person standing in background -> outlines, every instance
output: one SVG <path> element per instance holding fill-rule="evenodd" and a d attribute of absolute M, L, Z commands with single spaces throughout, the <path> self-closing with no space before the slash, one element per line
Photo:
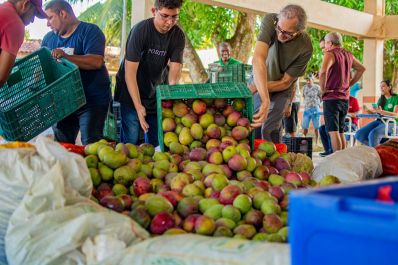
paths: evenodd
<path fill-rule="evenodd" d="M 320 126 L 320 118 L 321 92 L 320 87 L 316 84 L 314 84 L 313 76 L 309 75 L 306 79 L 306 84 L 303 89 L 303 95 L 305 108 L 304 110 L 302 124 L 304 138 L 307 136 L 311 120 L 314 128 L 315 140 L 315 145 L 319 144 L 318 143 L 319 134 L 318 130 Z"/>
<path fill-rule="evenodd" d="M 285 134 L 287 134 L 291 137 L 295 137 L 296 135 L 297 128 L 298 124 L 298 113 L 300 109 L 301 95 L 300 87 L 299 83 L 299 79 L 297 79 L 296 83 L 295 94 L 294 92 L 294 97 L 290 105 L 289 104 L 290 108 L 287 108 L 284 119 L 283 120 L 283 125 L 285 130 Z"/>
<path fill-rule="evenodd" d="M 359 80 L 365 71 L 365 67 L 349 52 L 342 48 L 343 41 L 340 33 L 332 32 L 325 35 L 325 50 L 320 73 L 320 85 L 322 93 L 323 107 L 326 129 L 330 135 L 333 152 L 344 149 L 345 147 L 344 127 L 345 123 L 345 119 L 348 111 L 349 97 L 349 88 Z M 350 74 L 352 67 L 355 71 L 355 75 L 351 78 Z"/>
<path fill-rule="evenodd" d="M 46 14 L 42 8 L 42 0 L 10 0 L 0 5 L 0 88 L 5 84 L 8 78 L 16 59 L 17 54 L 24 40 L 25 31 L 25 27 L 34 21 L 35 16 L 42 19 L 47 18 Z"/>
<path fill-rule="evenodd" d="M 54 0 L 47 3 L 45 10 L 48 17 L 48 25 L 52 31 L 47 34 L 43 39 L 42 46 L 51 49 L 53 57 L 57 59 L 64 58 L 72 62 L 78 66 L 86 99 L 86 104 L 82 107 L 70 115 L 53 126 L 54 134 L 57 141 L 69 143 L 75 143 L 79 130 L 81 134 L 81 142 L 85 145 L 98 141 L 103 138 L 103 130 L 106 117 L 111 98 L 110 81 L 104 60 L 105 46 L 105 37 L 99 27 L 93 24 L 79 21 L 76 17 L 70 4 L 64 0 Z"/>

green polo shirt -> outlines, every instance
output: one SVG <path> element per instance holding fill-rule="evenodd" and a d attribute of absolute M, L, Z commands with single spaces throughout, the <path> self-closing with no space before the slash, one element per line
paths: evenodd
<path fill-rule="evenodd" d="M 217 63 L 221 65 L 221 66 L 225 66 L 234 65 L 241 64 L 243 63 L 231 57 L 230 58 L 225 65 L 223 61 L 221 60 L 223 59 L 220 59 L 214 62 L 215 63 Z"/>
<path fill-rule="evenodd" d="M 398 95 L 394 94 L 394 95 L 387 99 L 385 104 L 383 108 L 384 111 L 393 112 L 394 112 L 395 106 L 398 106 Z M 377 104 L 380 105 L 380 99 L 379 99 Z M 398 121 L 398 117 L 396 120 Z"/>

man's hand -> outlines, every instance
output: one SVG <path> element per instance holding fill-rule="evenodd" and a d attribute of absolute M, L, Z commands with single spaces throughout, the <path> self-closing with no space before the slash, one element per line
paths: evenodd
<path fill-rule="evenodd" d="M 145 119 L 146 115 L 146 111 L 144 106 L 142 105 L 138 105 L 140 106 L 135 106 L 136 111 L 140 122 L 141 127 L 145 133 L 148 132 L 149 126 Z"/>
<path fill-rule="evenodd" d="M 51 52 L 53 57 L 57 59 L 62 58 L 64 58 L 68 55 L 63 51 L 65 50 L 60 49 L 56 48 L 58 49 L 51 50 L 53 51 Z"/>
<path fill-rule="evenodd" d="M 250 125 L 254 128 L 258 128 L 262 126 L 262 125 L 266 120 L 268 116 L 270 102 L 268 98 L 268 101 L 262 101 L 262 103 L 257 113 L 253 115 L 253 123 Z"/>
<path fill-rule="evenodd" d="M 292 109 L 292 105 L 290 104 L 286 106 L 284 110 L 284 117 L 288 118 L 289 117 L 291 116 Z"/>

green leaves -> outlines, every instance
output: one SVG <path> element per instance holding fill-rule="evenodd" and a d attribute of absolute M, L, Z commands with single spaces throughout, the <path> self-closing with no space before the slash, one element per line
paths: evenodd
<path fill-rule="evenodd" d="M 232 37 L 236 28 L 238 16 L 238 11 L 201 4 L 188 0 L 184 2 L 180 15 L 180 23 L 195 48 L 205 48 L 214 47 L 213 43 L 226 40 Z"/>

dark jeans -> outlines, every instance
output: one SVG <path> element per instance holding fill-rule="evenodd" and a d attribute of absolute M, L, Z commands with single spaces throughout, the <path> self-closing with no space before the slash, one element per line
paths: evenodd
<path fill-rule="evenodd" d="M 80 129 L 81 135 L 81 141 L 83 145 L 85 145 L 101 140 L 103 137 L 103 132 L 105 120 L 107 113 L 108 109 L 108 105 L 90 106 L 85 105 L 81 108 L 53 126 L 53 129 L 56 141 L 70 143 L 75 144 L 76 138 Z"/>
<path fill-rule="evenodd" d="M 321 125 L 318 130 L 319 130 L 319 133 L 322 144 L 326 153 L 331 153 L 333 152 L 331 142 L 331 140 L 325 125 Z"/>
<path fill-rule="evenodd" d="M 121 137 L 121 142 L 126 143 L 138 144 L 141 130 L 142 130 L 136 110 L 132 107 L 129 107 L 121 103 L 121 118 L 122 122 Z M 146 118 L 146 122 L 147 122 L 149 126 L 148 135 L 149 142 L 156 147 L 158 144 L 158 137 L 157 114 L 147 114 Z"/>
<path fill-rule="evenodd" d="M 292 105 L 292 109 L 290 117 L 285 117 L 283 120 L 283 124 L 285 131 L 285 133 L 292 133 L 297 131 L 298 117 L 298 113 L 300 106 L 300 102 L 294 102 Z"/>

